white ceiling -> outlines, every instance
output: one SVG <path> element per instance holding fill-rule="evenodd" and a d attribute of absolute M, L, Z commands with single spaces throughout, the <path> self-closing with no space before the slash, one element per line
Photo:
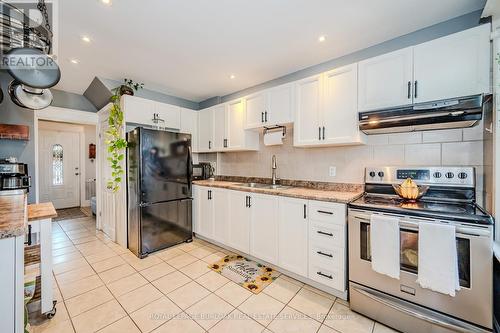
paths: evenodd
<path fill-rule="evenodd" d="M 119 80 L 125 77 L 144 82 L 147 88 L 195 101 L 200 101 L 213 96 L 222 96 L 367 47 L 464 14 L 482 8 L 486 0 L 245 0 L 113 0 L 112 6 L 106 6 L 99 0 L 59 0 L 59 64 L 62 70 L 62 79 L 56 88 L 82 94 L 95 76 Z M 82 35 L 88 35 L 93 39 L 89 45 L 80 40 Z M 327 39 L 323 44 L 317 41 L 319 35 L 326 35 Z M 72 64 L 69 59 L 79 59 L 79 65 Z M 230 80 L 229 75 L 235 73 L 236 79 Z"/>

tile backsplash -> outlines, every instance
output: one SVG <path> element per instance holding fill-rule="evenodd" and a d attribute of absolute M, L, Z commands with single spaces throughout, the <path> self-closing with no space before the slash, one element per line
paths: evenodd
<path fill-rule="evenodd" d="M 260 150 L 256 152 L 239 152 L 219 153 L 217 159 L 217 175 L 259 177 L 271 177 L 271 161 L 272 155 L 276 155 L 278 164 L 278 177 L 286 179 L 349 183 L 364 183 L 364 167 L 369 166 L 421 166 L 425 165 L 438 166 L 455 165 L 476 167 L 478 176 L 478 195 L 481 195 L 482 185 L 483 164 L 482 123 L 472 128 L 419 132 L 372 135 L 367 136 L 368 144 L 359 146 L 309 148 L 299 148 L 293 147 L 293 128 L 287 128 L 287 135 L 282 146 L 264 146 L 262 142 L 262 132 Z M 336 174 L 333 178 L 329 172 L 331 166 L 336 167 Z"/>

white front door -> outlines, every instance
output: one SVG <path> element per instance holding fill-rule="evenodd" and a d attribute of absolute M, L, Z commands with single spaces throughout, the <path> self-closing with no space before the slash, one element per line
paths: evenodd
<path fill-rule="evenodd" d="M 56 209 L 75 207 L 80 206 L 80 163 L 79 159 L 80 153 L 80 136 L 78 132 L 69 132 L 53 130 L 41 129 L 39 133 L 39 148 L 40 170 L 39 174 L 40 180 L 40 194 L 41 202 L 51 201 Z"/>

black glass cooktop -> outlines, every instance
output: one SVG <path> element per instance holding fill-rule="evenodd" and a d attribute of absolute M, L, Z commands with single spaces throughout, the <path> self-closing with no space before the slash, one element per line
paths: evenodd
<path fill-rule="evenodd" d="M 478 205 L 468 202 L 450 202 L 435 200 L 421 200 L 414 202 L 410 202 L 404 201 L 398 197 L 384 197 L 366 194 L 348 205 L 352 208 L 366 209 L 372 211 L 378 211 L 400 213 L 431 218 L 454 220 L 464 222 L 486 224 L 493 224 L 491 216 L 483 211 Z"/>

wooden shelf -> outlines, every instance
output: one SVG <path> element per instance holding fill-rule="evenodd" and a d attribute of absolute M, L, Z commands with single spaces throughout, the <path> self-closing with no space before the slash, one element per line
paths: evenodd
<path fill-rule="evenodd" d="M 29 140 L 29 126 L 23 125 L 0 124 L 0 139 L 15 140 Z"/>

